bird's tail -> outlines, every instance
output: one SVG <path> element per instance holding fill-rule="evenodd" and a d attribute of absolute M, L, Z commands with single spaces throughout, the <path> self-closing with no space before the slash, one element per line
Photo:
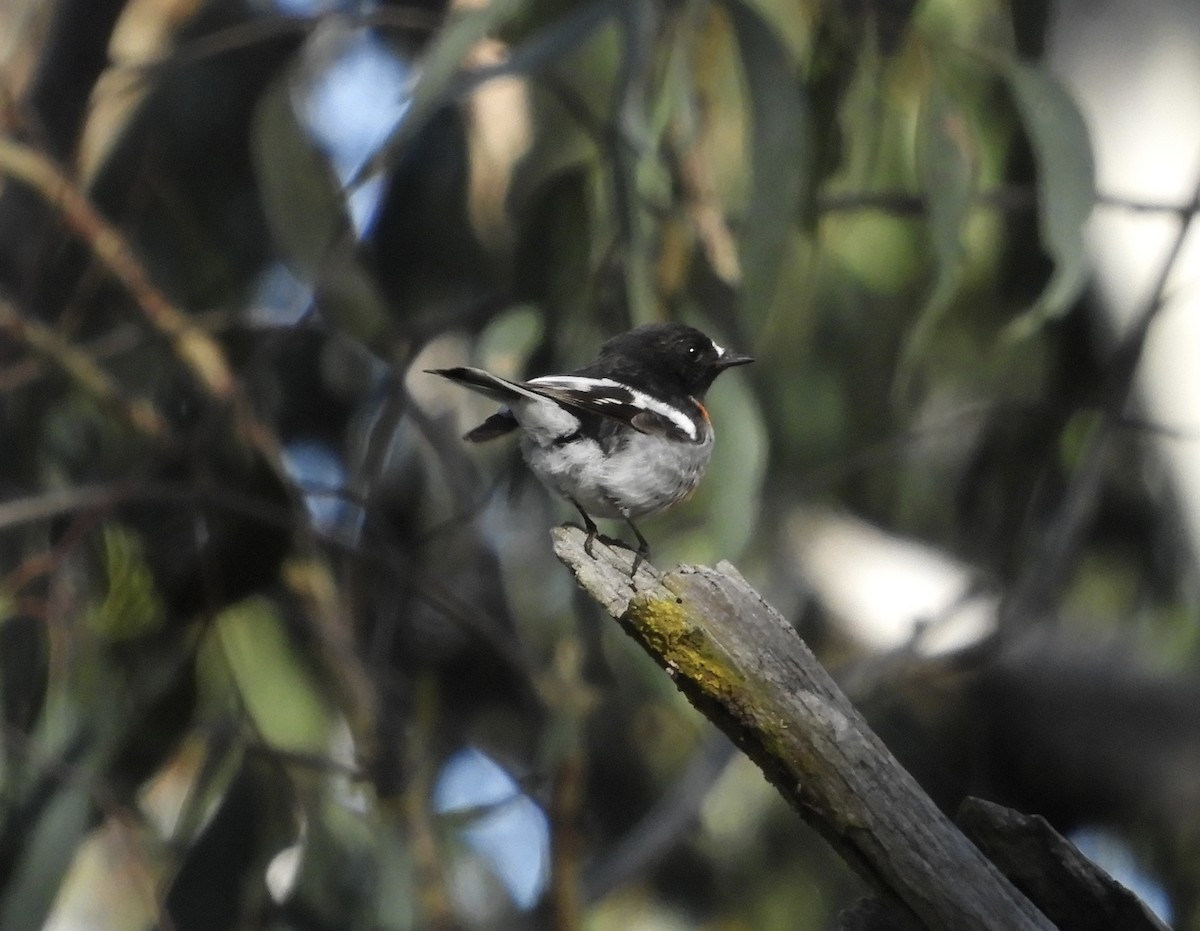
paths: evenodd
<path fill-rule="evenodd" d="M 481 443 L 507 434 L 518 428 L 518 422 L 510 409 L 506 407 L 489 417 L 482 423 L 463 435 L 464 440 L 475 443 Z"/>
<path fill-rule="evenodd" d="M 426 370 L 427 373 L 439 375 L 504 404 L 508 405 L 523 398 L 539 398 L 537 394 L 516 383 L 482 370 L 468 367 L 457 367 L 446 369 Z M 471 442 L 483 442 L 506 434 L 517 428 L 518 422 L 509 409 L 505 407 L 465 434 L 463 438 Z"/>
<path fill-rule="evenodd" d="M 540 395 L 520 384 L 479 369 L 467 367 L 454 367 L 456 368 L 426 370 L 427 373 L 441 376 L 502 403 L 508 404 L 521 399 L 541 399 Z"/>

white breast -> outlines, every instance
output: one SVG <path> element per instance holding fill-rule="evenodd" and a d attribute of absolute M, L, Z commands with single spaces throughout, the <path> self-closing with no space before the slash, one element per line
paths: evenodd
<path fill-rule="evenodd" d="M 596 441 L 581 439 L 561 444 L 543 444 L 527 434 L 522 438 L 522 451 L 530 468 L 549 489 L 576 502 L 593 517 L 636 517 L 660 511 L 678 502 L 695 488 L 703 475 L 711 455 L 713 441 L 711 430 L 698 442 L 685 442 L 637 432 L 631 429 L 619 444 L 605 457 Z"/>

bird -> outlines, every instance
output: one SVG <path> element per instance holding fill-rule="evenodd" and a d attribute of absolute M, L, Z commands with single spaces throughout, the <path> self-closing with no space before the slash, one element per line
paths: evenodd
<path fill-rule="evenodd" d="M 593 517 L 624 520 L 638 541 L 631 576 L 649 553 L 649 544 L 634 519 L 663 511 L 690 495 L 705 473 L 714 445 L 714 429 L 703 399 L 716 377 L 727 369 L 753 362 L 753 357 L 723 348 L 700 330 L 678 322 L 658 322 L 637 327 L 605 341 L 594 360 L 569 373 L 516 381 L 477 368 L 463 367 L 424 370 L 502 403 L 503 408 L 463 435 L 463 440 L 479 444 L 519 430 L 521 452 L 528 467 L 545 487 L 574 506 L 584 521 L 586 555 L 594 558 L 593 543 L 599 531 Z"/>

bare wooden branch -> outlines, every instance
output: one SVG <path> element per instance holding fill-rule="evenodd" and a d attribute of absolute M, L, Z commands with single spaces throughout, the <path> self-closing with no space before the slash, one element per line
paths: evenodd
<path fill-rule="evenodd" d="M 1125 931 L 1170 931 L 1136 895 L 1094 864 L 1040 816 L 1024 815 L 999 805 L 975 798 L 968 798 L 960 809 L 958 820 L 968 834 L 1008 876 L 1062 928 L 1096 931 L 1115 928 Z"/>
<path fill-rule="evenodd" d="M 582 586 L 664 667 L 691 702 L 758 764 L 770 781 L 855 869 L 886 897 L 899 900 L 928 927 L 940 931 L 1014 931 L 1055 927 L 953 825 L 884 747 L 788 623 L 764 601 L 727 562 L 714 568 L 686 566 L 664 574 L 645 563 L 631 579 L 632 553 L 595 542 L 593 559 L 584 552 L 585 533 L 569 526 L 553 531 L 555 550 Z"/>

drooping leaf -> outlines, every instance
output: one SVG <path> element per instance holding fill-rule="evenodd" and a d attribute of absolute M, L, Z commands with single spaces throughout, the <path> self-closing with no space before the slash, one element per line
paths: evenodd
<path fill-rule="evenodd" d="M 747 208 L 739 238 L 739 254 L 742 273 L 741 308 L 764 308 L 770 305 L 789 237 L 795 228 L 803 197 L 808 188 L 813 163 L 808 108 L 797 69 L 784 43 L 756 9 L 748 3 L 735 0 L 727 5 L 737 40 L 749 98 L 751 130 L 748 145 L 752 180 Z"/>
<path fill-rule="evenodd" d="M 1067 310 L 1085 285 L 1086 275 L 1083 228 L 1096 199 L 1094 158 L 1086 123 L 1070 94 L 1046 69 L 1013 59 L 1002 66 L 1001 73 L 1007 81 L 1036 161 L 1038 217 L 1042 246 L 1054 262 L 1054 273 L 1034 307 L 1011 325 L 1007 335 L 1018 340 Z"/>
<path fill-rule="evenodd" d="M 715 422 L 720 424 L 720 439 L 714 448 L 710 479 L 699 488 L 695 502 L 687 508 L 694 514 L 704 512 L 712 532 L 693 542 L 697 549 L 683 554 L 685 559 L 708 562 L 742 551 L 751 541 L 767 466 L 767 428 L 760 408 L 745 376 L 730 378 L 727 374 L 706 400 Z M 685 510 L 679 517 L 685 520 L 689 514 Z"/>
<path fill-rule="evenodd" d="M 976 185 L 977 161 L 974 142 L 965 114 L 940 82 L 935 81 L 930 88 L 923 105 L 917 144 L 917 166 L 926 200 L 928 229 L 936 263 L 936 273 L 930 304 L 942 307 L 952 294 L 958 279 L 964 255 L 962 236 Z"/>
<path fill-rule="evenodd" d="M 252 135 L 252 151 L 264 208 L 273 238 L 282 253 L 299 277 L 310 282 L 316 278 L 335 241 L 346 236 L 349 226 L 344 197 L 332 167 L 301 127 L 292 104 L 290 74 L 284 73 L 270 85 L 258 103 Z"/>
<path fill-rule="evenodd" d="M 48 773 L 41 778 L 56 783 L 37 820 L 30 826 L 18 858 L 10 875 L 4 877 L 3 895 L 0 899 L 0 928 L 42 928 L 58 894 L 60 884 L 87 829 L 92 803 L 87 780 L 93 774 L 76 770 L 76 778 L 72 781 L 55 780 Z M 9 816 L 19 825 L 18 815 L 28 813 L 15 806 Z"/>
<path fill-rule="evenodd" d="M 274 82 L 259 102 L 253 136 L 253 150 L 265 210 L 275 242 L 297 276 L 313 286 L 324 319 L 385 358 L 389 357 L 393 322 L 376 282 L 359 260 L 347 212 L 345 195 L 328 160 L 304 131 L 295 112 L 287 74 Z"/>
<path fill-rule="evenodd" d="M 484 82 L 502 76 L 528 73 L 565 54 L 587 38 L 613 15 L 613 5 L 600 0 L 583 5 L 549 23 L 515 46 L 505 62 L 467 72 L 463 68 L 471 48 L 486 37 L 496 34 L 523 6 L 522 0 L 499 0 L 464 12 L 442 29 L 420 61 L 420 76 L 413 89 L 410 107 L 395 132 L 377 156 L 366 165 L 350 183 L 355 186 L 376 173 L 397 163 L 406 147 L 437 111 Z"/>
<path fill-rule="evenodd" d="M 462 67 L 471 48 L 492 33 L 520 7 L 520 0 L 502 0 L 469 9 L 439 32 L 427 54 L 423 58 L 421 65 L 422 74 L 414 89 L 409 119 L 419 123 L 446 101 L 445 93 Z"/>
<path fill-rule="evenodd" d="M 538 29 L 514 47 L 507 62 L 478 71 L 473 81 L 487 80 L 497 76 L 531 73 L 575 50 L 584 42 L 592 38 L 600 26 L 608 22 L 618 11 L 618 5 L 604 0 L 594 0 L 570 10 L 566 15 L 560 16 Z"/>
<path fill-rule="evenodd" d="M 897 376 L 897 390 L 902 393 L 921 355 L 952 302 L 961 280 L 965 256 L 963 234 L 976 186 L 978 160 L 975 142 L 965 113 L 942 82 L 935 78 L 930 85 L 923 104 L 918 131 L 916 160 L 927 211 L 927 228 L 934 258 L 934 273 L 929 293 L 912 329 L 906 338 Z"/>
<path fill-rule="evenodd" d="M 258 733 L 267 745 L 283 751 L 321 753 L 325 748 L 332 726 L 333 714 L 311 669 L 307 667 L 287 634 L 277 610 L 267 599 L 253 598 L 239 603 L 221 612 L 216 621 L 216 634 L 240 698 Z"/>
<path fill-rule="evenodd" d="M 361 261 L 352 241 L 345 239 L 331 249 L 316 284 L 315 293 L 323 317 L 341 331 L 363 344 L 385 360 L 393 358 L 395 330 L 393 318 L 389 312 L 387 300 L 375 278 Z"/>
<path fill-rule="evenodd" d="M 142 540 L 137 534 L 116 524 L 105 524 L 102 537 L 107 591 L 102 601 L 92 613 L 90 620 L 92 627 L 103 636 L 116 641 L 147 634 L 157 628 L 163 620 L 164 609 L 142 547 Z"/>

